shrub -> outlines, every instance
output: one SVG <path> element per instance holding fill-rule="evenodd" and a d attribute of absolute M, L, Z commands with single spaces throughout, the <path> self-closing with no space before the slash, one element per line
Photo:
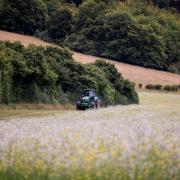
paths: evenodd
<path fill-rule="evenodd" d="M 169 85 L 165 85 L 163 89 L 166 91 L 171 91 L 171 86 Z"/>
<path fill-rule="evenodd" d="M 152 84 L 148 84 L 144 87 L 147 89 L 152 90 L 154 89 L 154 85 Z"/>
<path fill-rule="evenodd" d="M 178 85 L 172 85 L 171 88 L 172 91 L 178 91 L 179 87 L 178 89 Z"/>
<path fill-rule="evenodd" d="M 167 85 L 163 86 L 159 84 L 154 84 L 156 85 L 151 84 L 147 84 L 146 87 L 146 89 L 154 90 L 158 90 L 173 91 L 178 91 L 179 89 L 179 85 Z"/>
<path fill-rule="evenodd" d="M 179 85 L 165 85 L 164 88 L 165 91 L 178 91 L 179 89 Z"/>
<path fill-rule="evenodd" d="M 155 86 L 154 84 L 154 89 L 157 90 L 161 90 L 162 86 L 163 85 L 157 84 Z"/>
<path fill-rule="evenodd" d="M 161 90 L 162 89 L 162 85 L 158 84 L 152 85 L 154 84 L 147 84 L 145 88 L 147 89 L 154 90 Z"/>

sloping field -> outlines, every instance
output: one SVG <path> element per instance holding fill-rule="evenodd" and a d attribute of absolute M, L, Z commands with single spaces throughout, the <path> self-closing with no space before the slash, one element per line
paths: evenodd
<path fill-rule="evenodd" d="M 141 67 L 113 61 L 107 61 L 110 62 L 114 63 L 117 69 L 122 73 L 123 77 L 132 81 L 138 84 L 138 83 L 142 83 L 143 85 L 153 83 L 151 84 L 155 84 L 158 83 L 163 85 L 166 84 L 180 84 L 180 75 L 175 74 L 146 68 Z M 8 32 L 2 31 L 0 31 L 0 40 L 8 40 L 13 42 L 15 41 L 19 41 L 25 45 L 32 44 L 47 46 L 48 45 L 52 45 L 52 44 L 42 41 L 37 38 L 29 36 L 26 36 Z M 79 53 L 74 52 L 73 58 L 77 61 L 83 63 L 91 63 L 95 61 L 98 57 L 96 57 Z"/>
<path fill-rule="evenodd" d="M 9 177 L 14 174 L 8 174 L 8 169 L 18 177 L 22 179 L 48 179 L 43 177 L 48 174 L 49 179 L 58 179 L 59 175 L 63 179 L 110 179 L 114 180 L 123 179 L 178 179 L 180 176 L 179 167 L 180 169 L 180 158 L 179 154 L 180 150 L 180 96 L 171 94 L 140 93 L 141 105 L 118 106 L 97 110 L 90 110 L 85 112 L 71 111 L 60 114 L 51 114 L 45 117 L 11 118 L 7 120 L 0 121 L 0 178 L 3 173 Z M 30 177 L 34 174 L 34 178 Z M 135 178 L 137 176 L 142 178 Z"/>

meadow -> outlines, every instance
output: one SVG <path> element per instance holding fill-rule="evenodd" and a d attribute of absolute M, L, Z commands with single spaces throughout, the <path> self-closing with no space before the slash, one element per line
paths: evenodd
<path fill-rule="evenodd" d="M 109 179 L 115 180 L 122 179 L 180 179 L 180 110 L 180 96 L 173 94 L 139 92 L 140 100 L 140 105 L 116 106 L 82 112 L 72 110 L 62 113 L 55 112 L 45 116 L 19 117 L 15 115 L 0 121 L 0 179 L 17 179 L 15 180 L 24 179 L 90 179 L 100 180 Z"/>

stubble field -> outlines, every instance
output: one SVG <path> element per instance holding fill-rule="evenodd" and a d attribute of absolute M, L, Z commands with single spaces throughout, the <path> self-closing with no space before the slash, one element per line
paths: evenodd
<path fill-rule="evenodd" d="M 0 120 L 0 179 L 81 179 L 111 179 L 115 180 L 122 179 L 179 179 L 180 177 L 180 96 L 172 94 L 163 94 L 140 92 L 140 105 L 119 106 L 104 108 L 97 110 L 91 110 L 83 112 L 79 111 L 70 111 L 62 113 L 55 112 L 46 116 L 38 117 L 11 117 L 5 120 Z"/>

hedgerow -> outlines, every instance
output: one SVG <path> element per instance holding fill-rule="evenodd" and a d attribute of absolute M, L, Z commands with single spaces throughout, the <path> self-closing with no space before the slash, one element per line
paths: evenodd
<path fill-rule="evenodd" d="M 121 74 L 117 72 L 116 68 L 112 65 L 101 60 L 99 60 L 93 64 L 83 65 L 74 61 L 71 55 L 67 49 L 65 49 L 54 47 L 44 47 L 31 45 L 26 48 L 19 43 L 0 42 L 0 103 L 23 103 L 21 102 L 30 103 L 74 103 L 84 88 L 92 88 L 96 89 L 98 95 L 100 96 L 102 105 L 126 104 L 133 103 L 138 103 L 138 96 L 134 89 L 134 84 L 122 78 Z"/>

